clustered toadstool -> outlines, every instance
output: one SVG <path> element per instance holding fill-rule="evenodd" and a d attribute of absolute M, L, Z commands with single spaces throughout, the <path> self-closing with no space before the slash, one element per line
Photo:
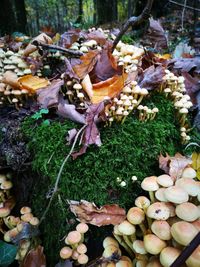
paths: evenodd
<path fill-rule="evenodd" d="M 14 242 L 18 239 L 19 244 L 18 249 L 16 256 L 16 260 L 21 262 L 29 251 L 33 248 L 31 240 L 31 236 L 26 238 L 22 235 L 21 239 L 19 233 L 28 228 L 33 230 L 38 228 L 39 223 L 39 219 L 32 214 L 30 207 L 25 206 L 20 209 L 20 217 L 16 217 L 10 214 L 15 204 L 14 198 L 10 192 L 13 186 L 9 172 L 8 174 L 0 174 L 0 220 L 1 230 L 5 242 Z"/>
<path fill-rule="evenodd" d="M 150 199 L 145 196 L 139 196 L 135 201 L 135 206 L 128 210 L 126 220 L 119 224 L 114 226 L 113 235 L 120 245 L 126 250 L 133 262 L 131 266 L 157 267 L 170 267 L 171 265 L 181 253 L 184 248 L 190 244 L 190 243 L 200 230 L 200 212 L 199 208 L 200 182 L 196 177 L 196 172 L 190 165 L 184 169 L 180 178 L 176 180 L 166 173 L 159 176 L 151 176 L 144 179 L 141 184 L 142 188 L 149 193 Z M 193 267 L 199 266 L 200 261 L 200 245 L 187 260 L 184 266 Z M 111 266 L 118 266 L 113 261 Z M 129 266 L 127 262 L 125 266 Z M 106 267 L 110 265 L 105 264 Z"/>

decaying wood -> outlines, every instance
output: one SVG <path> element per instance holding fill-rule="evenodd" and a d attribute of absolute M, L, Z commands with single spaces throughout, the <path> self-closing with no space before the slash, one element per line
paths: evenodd
<path fill-rule="evenodd" d="M 148 0 L 146 5 L 144 9 L 140 15 L 136 17 L 134 16 L 129 18 L 117 36 L 113 44 L 112 50 L 113 52 L 116 46 L 130 26 L 134 27 L 137 26 L 143 22 L 149 19 L 152 6 L 154 0 Z"/>

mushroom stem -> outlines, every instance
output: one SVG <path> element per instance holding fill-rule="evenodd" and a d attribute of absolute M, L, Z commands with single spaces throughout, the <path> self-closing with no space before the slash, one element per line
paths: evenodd
<path fill-rule="evenodd" d="M 140 224 L 139 225 L 139 226 L 143 234 L 144 235 L 145 235 L 147 230 L 144 224 L 142 223 Z"/>
<path fill-rule="evenodd" d="M 135 258 L 135 256 L 132 250 L 132 249 L 129 248 L 129 247 L 124 241 L 121 237 L 115 234 L 114 235 L 115 238 L 121 246 L 124 247 L 124 248 L 131 257 L 131 258 Z"/>
<path fill-rule="evenodd" d="M 153 191 L 149 191 L 149 195 L 150 197 L 151 203 L 154 203 L 155 202 L 155 198 L 154 193 Z"/>
<path fill-rule="evenodd" d="M 126 244 L 132 249 L 132 243 L 130 239 L 129 240 L 129 236 L 123 235 L 123 238 Z"/>

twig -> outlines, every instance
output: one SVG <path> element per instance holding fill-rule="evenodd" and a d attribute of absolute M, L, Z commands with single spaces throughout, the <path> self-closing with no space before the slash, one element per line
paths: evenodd
<path fill-rule="evenodd" d="M 129 18 L 127 22 L 124 25 L 122 29 L 116 37 L 113 44 L 112 51 L 113 52 L 116 46 L 130 26 L 134 27 L 140 24 L 146 20 L 150 17 L 150 14 L 153 2 L 155 1 L 153 0 L 148 0 L 146 5 L 144 9 L 141 14 L 137 17 L 134 16 Z"/>
<path fill-rule="evenodd" d="M 43 49 L 49 50 L 51 49 L 60 51 L 69 55 L 70 56 L 79 57 L 83 55 L 84 54 L 80 51 L 76 51 L 69 49 L 63 48 L 59 46 L 55 45 L 51 45 L 42 43 L 35 40 L 36 41 L 34 41 L 31 43 L 39 48 L 41 47 Z"/>
<path fill-rule="evenodd" d="M 181 29 L 183 33 L 184 30 L 184 17 L 187 3 L 187 0 L 184 0 L 184 4 L 181 18 Z"/>
<path fill-rule="evenodd" d="M 179 6 L 184 7 L 184 5 L 175 1 L 171 0 L 168 0 L 169 2 Z M 200 9 L 191 7 L 191 6 L 186 5 L 185 7 L 189 9 L 199 11 L 200 13 Z"/>
<path fill-rule="evenodd" d="M 56 180 L 52 193 L 51 197 L 47 206 L 40 220 L 40 225 L 41 223 L 45 218 L 45 217 L 48 212 L 54 197 L 58 190 L 58 186 L 61 176 L 63 169 L 65 165 L 65 164 L 69 158 L 72 153 L 77 142 L 78 138 L 81 133 L 86 127 L 88 125 L 84 125 L 77 133 L 72 146 L 70 151 L 66 157 L 65 158 L 61 166 L 58 174 Z"/>
<path fill-rule="evenodd" d="M 200 231 L 186 248 L 185 246 L 185 248 L 181 253 L 177 259 L 173 262 L 174 263 L 169 266 L 171 267 L 178 267 L 183 265 L 188 258 L 193 252 L 200 244 Z"/>

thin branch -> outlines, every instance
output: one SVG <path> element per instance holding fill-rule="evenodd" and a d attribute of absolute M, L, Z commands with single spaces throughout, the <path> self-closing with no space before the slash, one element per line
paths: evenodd
<path fill-rule="evenodd" d="M 116 46 L 130 26 L 134 27 L 140 24 L 146 20 L 150 17 L 150 14 L 153 2 L 155 1 L 153 0 L 148 0 L 146 5 L 144 9 L 141 14 L 137 17 L 130 17 L 126 23 L 124 25 L 122 29 L 116 37 L 113 44 L 112 50 L 113 52 Z"/>
<path fill-rule="evenodd" d="M 171 3 L 182 7 L 184 7 L 184 4 L 182 4 L 172 0 L 167 0 Z M 189 9 L 194 10 L 200 12 L 200 9 L 191 7 L 191 6 L 186 5 L 185 7 Z"/>
<path fill-rule="evenodd" d="M 86 127 L 88 125 L 84 125 L 77 133 L 72 146 L 70 151 L 64 160 L 61 166 L 58 174 L 56 180 L 51 197 L 47 206 L 40 220 L 40 225 L 41 223 L 44 219 L 45 219 L 46 215 L 47 214 L 49 210 L 54 197 L 58 190 L 58 186 L 61 176 L 63 169 L 67 161 L 71 155 L 77 142 L 78 138 L 81 133 Z"/>
<path fill-rule="evenodd" d="M 39 48 L 41 48 L 45 50 L 51 50 L 49 49 L 60 51 L 63 53 L 64 53 L 70 56 L 79 57 L 83 55 L 84 54 L 80 51 L 76 51 L 69 49 L 64 48 L 56 45 L 51 45 L 42 43 L 35 40 L 31 43 Z"/>
<path fill-rule="evenodd" d="M 184 0 L 184 4 L 181 18 L 181 29 L 183 33 L 184 27 L 184 17 L 187 3 L 187 0 Z"/>

